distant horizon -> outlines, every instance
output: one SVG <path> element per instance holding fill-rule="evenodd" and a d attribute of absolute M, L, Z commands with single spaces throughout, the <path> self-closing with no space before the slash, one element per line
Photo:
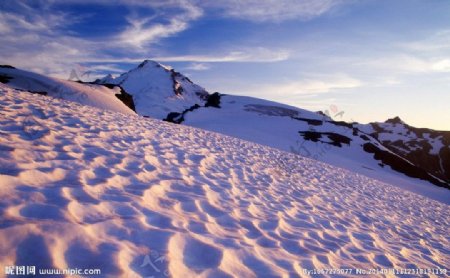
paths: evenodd
<path fill-rule="evenodd" d="M 313 111 L 323 111 L 332 107 L 342 112 L 342 120 L 364 123 L 385 121 L 397 116 L 411 126 L 450 132 L 450 13 L 450 1 L 374 1 L 342 0 L 218 1 L 212 2 L 196 0 L 175 1 L 131 1 L 77 0 L 63 1 L 5 1 L 1 3 L 0 26 L 0 64 L 9 64 L 15 67 L 65 79 L 69 78 L 73 69 L 89 71 L 94 79 L 110 73 L 117 74 L 128 71 L 145 59 L 151 59 L 174 68 L 211 92 L 257 97 Z"/>

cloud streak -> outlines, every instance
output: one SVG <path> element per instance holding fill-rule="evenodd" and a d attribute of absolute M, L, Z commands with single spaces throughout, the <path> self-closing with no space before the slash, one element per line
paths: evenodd
<path fill-rule="evenodd" d="M 255 47 L 255 48 L 232 51 L 225 54 L 219 55 L 192 55 L 170 56 L 153 57 L 152 59 L 162 62 L 191 62 L 206 63 L 229 62 L 277 62 L 287 60 L 289 57 L 289 51 L 285 50 L 273 50 L 261 47 Z"/>
<path fill-rule="evenodd" d="M 293 81 L 279 84 L 275 85 L 264 86 L 261 90 L 268 94 L 276 94 L 285 96 L 302 95 L 314 95 L 333 92 L 340 90 L 350 89 L 359 87 L 363 86 L 363 82 L 355 78 L 340 74 L 335 74 L 337 75 L 323 76 L 316 78 L 306 78 L 302 80 L 298 81 Z"/>
<path fill-rule="evenodd" d="M 295 19 L 306 20 L 310 20 L 330 12 L 339 6 L 353 2 L 348 0 L 249 0 L 245 1 L 237 0 L 218 0 L 214 1 L 205 1 L 203 5 L 217 9 L 224 13 L 224 15 L 244 20 L 249 20 L 258 22 L 271 21 L 279 22 L 282 21 Z"/>
<path fill-rule="evenodd" d="M 189 27 L 190 22 L 197 19 L 202 16 L 203 10 L 187 1 L 179 0 L 181 1 L 168 1 L 165 6 L 161 3 L 155 6 L 162 8 L 171 8 L 175 7 L 181 11 L 174 15 L 170 15 L 163 13 L 164 17 L 168 18 L 166 23 L 154 22 L 156 16 L 144 17 L 144 18 L 136 16 L 126 18 L 129 24 L 124 31 L 119 34 L 118 41 L 134 47 L 142 49 L 142 48 L 150 43 L 154 43 L 163 38 L 167 38 L 185 30 Z"/>
<path fill-rule="evenodd" d="M 234 93 L 257 96 L 260 98 L 275 100 L 286 103 L 313 99 L 320 95 L 324 96 L 332 93 L 341 92 L 348 92 L 353 89 L 365 86 L 365 82 L 354 77 L 344 74 L 325 74 L 307 77 L 301 77 L 297 80 L 293 80 L 291 79 L 274 83 L 260 83 L 256 84 L 252 83 L 239 84 Z"/>
<path fill-rule="evenodd" d="M 450 72 L 450 59 L 442 57 L 423 58 L 417 55 L 399 54 L 394 53 L 383 57 L 374 57 L 368 58 L 357 63 L 360 67 L 368 67 L 381 72 L 389 73 L 390 75 L 409 74 L 430 74 L 442 72 Z"/>
<path fill-rule="evenodd" d="M 128 21 L 130 25 L 126 28 L 126 30 L 120 34 L 118 38 L 120 42 L 124 43 L 137 48 L 142 48 L 149 43 L 154 42 L 162 38 L 169 37 L 186 29 L 188 25 L 186 21 L 180 20 L 175 18 L 171 19 L 168 24 L 151 24 L 150 26 L 146 26 L 150 20 L 149 18 L 143 19 L 136 18 L 138 19 L 129 18 Z"/>
<path fill-rule="evenodd" d="M 203 63 L 192 63 L 187 67 L 185 68 L 186 70 L 201 71 L 207 70 L 211 68 L 209 64 Z"/>

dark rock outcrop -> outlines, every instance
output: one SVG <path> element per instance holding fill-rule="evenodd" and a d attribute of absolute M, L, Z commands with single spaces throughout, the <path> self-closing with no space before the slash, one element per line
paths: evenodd
<path fill-rule="evenodd" d="M 386 121 L 385 123 L 370 123 L 374 131 L 370 135 L 378 140 L 384 147 L 406 159 L 418 167 L 419 167 L 450 185 L 450 131 L 440 131 L 424 128 L 417 128 L 410 126 L 402 121 L 399 117 L 395 117 Z M 432 151 L 434 147 L 430 144 L 434 140 L 441 141 L 442 145 L 440 149 Z M 392 127 L 400 125 L 406 134 L 395 134 Z M 399 139 L 382 139 L 381 134 L 391 134 Z"/>
<path fill-rule="evenodd" d="M 386 120 L 385 123 L 396 124 L 404 124 L 404 122 L 399 118 L 401 117 L 396 116 L 396 117 Z"/>
<path fill-rule="evenodd" d="M 4 74 L 0 74 L 0 83 L 4 83 L 4 84 L 8 83 L 12 78 L 13 80 L 13 78 L 9 76 Z"/>
<path fill-rule="evenodd" d="M 381 149 L 371 143 L 367 143 L 363 145 L 364 151 L 374 154 L 374 158 L 384 164 L 390 166 L 394 170 L 402 173 L 410 177 L 417 178 L 428 181 L 438 186 L 450 189 L 450 186 L 441 180 L 431 175 L 425 170 L 413 164 L 399 156 L 387 151 Z"/>
<path fill-rule="evenodd" d="M 115 94 L 116 97 L 120 100 L 128 107 L 136 113 L 135 106 L 132 95 L 129 94 L 122 89 L 120 94 Z"/>
<path fill-rule="evenodd" d="M 318 126 L 319 126 L 323 124 L 323 121 L 322 120 L 312 119 L 297 117 L 290 117 L 293 119 L 306 122 L 309 124 L 307 125 Z"/>
<path fill-rule="evenodd" d="M 327 121 L 330 123 L 334 125 L 339 126 L 346 127 L 351 129 L 353 128 L 353 124 L 352 123 L 348 123 L 343 121 Z"/>
<path fill-rule="evenodd" d="M 180 113 L 178 112 L 170 112 L 165 119 L 162 119 L 165 121 L 178 124 L 181 124 L 185 119 L 184 117 L 186 113 L 191 112 L 197 109 L 201 108 L 201 106 L 197 104 L 194 105 Z"/>
<path fill-rule="evenodd" d="M 132 95 L 127 93 L 120 85 L 110 84 L 99 84 L 101 85 L 111 89 L 112 89 L 119 86 L 121 94 L 115 94 L 116 97 L 120 100 L 128 107 L 135 112 L 136 112 L 134 101 Z"/>
<path fill-rule="evenodd" d="M 200 106 L 199 104 L 196 104 L 185 110 L 181 112 L 171 112 L 167 115 L 165 119 L 162 120 L 173 123 L 180 124 L 185 120 L 185 116 L 187 113 L 203 107 L 211 107 L 220 108 L 220 95 L 217 91 L 216 93 L 207 96 L 206 102 L 204 106 Z"/>
<path fill-rule="evenodd" d="M 329 144 L 338 147 L 342 147 L 342 144 L 345 144 L 350 145 L 351 140 L 352 139 L 348 137 L 337 133 L 329 132 L 304 131 L 299 131 L 299 134 L 306 140 L 312 141 L 315 142 L 319 142 Z M 319 140 L 324 137 L 322 136 L 326 136 L 331 142 Z"/>
<path fill-rule="evenodd" d="M 208 96 L 205 106 L 206 107 L 211 107 L 220 108 L 220 101 L 221 95 L 217 92 L 214 93 Z"/>

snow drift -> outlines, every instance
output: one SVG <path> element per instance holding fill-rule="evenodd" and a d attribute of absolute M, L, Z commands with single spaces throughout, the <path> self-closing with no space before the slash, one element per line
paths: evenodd
<path fill-rule="evenodd" d="M 444 268 L 450 264 L 447 205 L 375 180 L 313 160 L 254 143 L 190 127 L 170 124 L 157 120 L 103 110 L 70 102 L 13 90 L 0 84 L 1 129 L 0 134 L 0 265 L 34 265 L 38 268 L 100 268 L 104 277 L 252 277 L 307 276 L 304 271 L 329 268 L 352 269 L 395 268 Z"/>

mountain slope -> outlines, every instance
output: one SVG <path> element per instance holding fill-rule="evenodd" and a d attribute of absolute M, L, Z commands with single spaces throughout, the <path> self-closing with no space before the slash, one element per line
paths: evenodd
<path fill-rule="evenodd" d="M 327 116 L 277 103 L 254 98 L 226 95 L 222 95 L 219 108 L 204 108 L 195 110 L 186 114 L 184 124 L 198 127 L 255 142 L 315 159 L 393 184 L 436 198 L 443 190 L 435 189 L 430 189 L 433 192 L 428 192 L 430 186 L 429 182 L 444 188 L 450 188 L 448 183 L 432 175 L 386 147 L 374 137 L 358 128 L 358 124 L 352 124 L 334 121 Z"/>
<path fill-rule="evenodd" d="M 348 269 L 355 275 L 356 269 L 412 268 L 435 269 L 450 266 L 448 226 L 448 206 L 384 183 L 310 159 L 212 132 L 136 116 L 110 112 L 55 99 L 48 105 L 49 98 L 10 89 L 0 84 L 1 127 L 0 134 L 0 265 L 35 265 L 37 273 L 44 268 L 99 268 L 103 277 L 214 277 L 295 276 L 308 277 L 307 272 L 316 269 Z"/>
<path fill-rule="evenodd" d="M 120 85 L 128 93 L 132 95 L 136 108 L 138 114 L 164 120 L 172 112 L 180 113 L 190 108 L 195 105 L 204 105 L 209 94 L 205 89 L 193 83 L 186 77 L 165 66 L 150 60 L 146 60 L 137 67 L 123 74 L 116 78 L 110 76 L 94 81 L 98 84 L 109 84 Z"/>
<path fill-rule="evenodd" d="M 403 122 L 400 118 L 396 118 L 390 119 L 383 123 L 371 123 L 367 125 L 360 125 L 359 128 L 378 140 L 389 149 L 398 154 L 443 180 L 450 184 L 450 131 L 439 131 L 423 128 L 415 128 Z"/>
<path fill-rule="evenodd" d="M 12 88 L 28 91 L 37 94 L 47 95 L 52 97 L 74 101 L 79 103 L 113 111 L 129 114 L 134 114 L 134 112 L 121 101 L 118 97 L 124 94 L 118 86 L 110 88 L 101 85 L 81 83 L 53 78 L 38 74 L 22 70 L 9 66 L 0 66 L 0 82 Z"/>
<path fill-rule="evenodd" d="M 325 115 L 273 102 L 252 98 L 218 94 L 208 95 L 200 86 L 186 90 L 187 95 L 179 94 L 174 90 L 176 83 L 171 76 L 175 71 L 153 61 L 144 61 L 141 65 L 115 79 L 109 76 L 97 82 L 121 84 L 141 105 L 137 112 L 142 115 L 149 115 L 155 118 L 167 120 L 176 123 L 181 123 L 233 136 L 309 157 L 397 185 L 435 198 L 441 194 L 439 189 L 429 189 L 430 183 L 450 190 L 450 182 L 442 172 L 450 158 L 441 158 L 450 153 L 450 146 L 444 148 L 440 159 L 431 158 L 439 162 L 441 167 L 436 172 L 436 164 L 420 163 L 421 159 L 413 159 L 422 156 L 426 150 L 418 150 L 412 155 L 406 155 L 394 148 L 387 142 L 378 140 L 377 133 L 363 125 L 337 122 Z M 200 98 L 194 93 L 200 91 L 204 93 Z M 166 81 L 162 82 L 162 75 Z"/>

